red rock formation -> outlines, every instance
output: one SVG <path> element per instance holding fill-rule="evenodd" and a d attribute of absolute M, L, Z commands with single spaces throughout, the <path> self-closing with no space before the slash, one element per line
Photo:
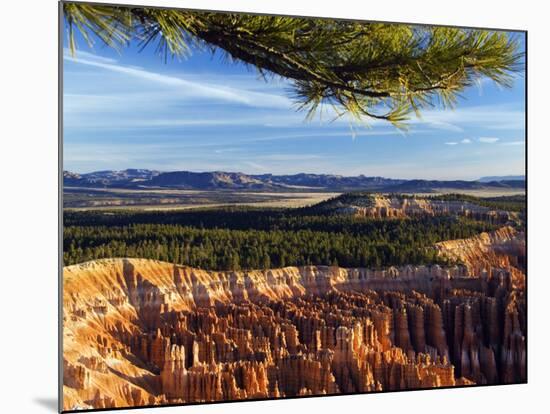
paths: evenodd
<path fill-rule="evenodd" d="M 469 274 L 477 276 L 492 272 L 497 272 L 501 269 L 505 269 L 511 273 L 514 286 L 520 289 L 525 289 L 525 271 L 524 264 L 526 260 L 526 253 L 525 234 L 509 226 L 505 226 L 493 232 L 485 233 L 466 239 L 444 241 L 436 244 L 436 248 L 440 254 L 463 263 L 467 266 Z"/>
<path fill-rule="evenodd" d="M 448 215 L 458 215 L 478 220 L 487 221 L 491 223 L 503 225 L 518 220 L 517 213 L 501 210 L 496 210 L 466 201 L 458 200 L 439 200 L 418 196 L 414 197 L 410 196 L 406 197 L 377 195 L 373 194 L 356 200 L 352 204 L 343 204 L 339 202 L 334 206 L 339 213 L 351 214 L 363 217 L 374 218 L 397 218 L 425 216 Z"/>
<path fill-rule="evenodd" d="M 508 270 L 492 270 L 478 277 L 459 267 L 407 267 L 378 270 L 311 267 L 242 272 L 209 272 L 150 260 L 130 259 L 108 259 L 67 267 L 64 273 L 64 408 L 101 408 L 274 397 L 425 388 L 481 383 L 507 383 L 525 380 L 525 337 L 526 325 L 524 292 L 512 283 Z"/>

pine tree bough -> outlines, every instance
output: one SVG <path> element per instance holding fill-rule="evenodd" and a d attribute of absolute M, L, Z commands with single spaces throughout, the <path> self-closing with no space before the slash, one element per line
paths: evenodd
<path fill-rule="evenodd" d="M 516 72 L 522 71 L 524 55 L 518 39 L 509 32 L 443 27 L 345 21 L 326 19 L 255 15 L 76 4 L 64 4 L 64 14 L 68 27 L 68 43 L 72 53 L 76 53 L 75 28 L 90 45 L 95 37 L 112 47 L 121 48 L 136 40 L 144 47 L 156 42 L 157 51 L 166 58 L 187 56 L 193 47 L 222 53 L 231 61 L 240 62 L 257 70 L 266 81 L 271 77 L 281 77 L 291 81 L 293 97 L 299 110 L 306 110 L 310 118 L 325 104 L 331 105 L 338 116 L 349 115 L 362 122 L 370 118 L 386 120 L 403 129 L 412 112 L 420 117 L 421 110 L 433 106 L 453 107 L 462 92 L 485 76 L 503 87 L 511 87 Z"/>

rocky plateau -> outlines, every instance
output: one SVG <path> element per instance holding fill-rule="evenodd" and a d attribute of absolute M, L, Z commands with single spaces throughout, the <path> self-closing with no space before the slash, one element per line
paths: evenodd
<path fill-rule="evenodd" d="M 321 205 L 322 209 L 342 214 L 350 214 L 355 216 L 373 218 L 400 218 L 426 216 L 441 216 L 445 215 L 460 216 L 478 220 L 482 220 L 497 224 L 504 225 L 518 221 L 519 213 L 494 209 L 467 201 L 459 200 L 441 200 L 428 197 L 416 196 L 399 196 L 372 194 L 362 196 L 351 196 L 345 195 L 328 201 Z"/>

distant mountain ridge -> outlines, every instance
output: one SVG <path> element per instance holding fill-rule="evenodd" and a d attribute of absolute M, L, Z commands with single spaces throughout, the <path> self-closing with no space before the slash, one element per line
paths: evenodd
<path fill-rule="evenodd" d="M 479 178 L 478 181 L 483 182 L 504 181 L 524 181 L 525 179 L 525 175 L 507 175 L 505 176 L 488 176 Z"/>
<path fill-rule="evenodd" d="M 127 169 L 122 171 L 110 170 L 106 170 L 80 174 L 67 171 L 63 171 L 64 185 L 71 186 L 78 186 L 89 187 L 100 186 L 113 187 L 120 185 L 126 187 L 132 184 L 150 180 L 162 172 L 158 171 L 145 169 Z"/>
<path fill-rule="evenodd" d="M 252 176 L 241 173 L 216 171 L 214 172 L 200 172 L 178 171 L 176 172 L 168 172 L 159 174 L 150 180 L 147 185 L 162 187 L 170 187 L 196 189 L 221 189 L 225 188 L 258 189 L 268 188 L 270 183 L 263 181 Z"/>
<path fill-rule="evenodd" d="M 258 175 L 224 171 L 202 172 L 181 171 L 165 172 L 143 169 L 128 169 L 120 171 L 108 170 L 80 174 L 68 171 L 63 172 L 64 186 L 71 187 L 98 188 L 96 187 L 139 189 L 153 188 L 206 190 L 225 189 L 256 190 L 286 190 L 301 189 L 342 191 L 347 190 L 358 190 L 396 192 L 429 192 L 447 188 L 458 189 L 509 188 L 521 189 L 525 187 L 525 181 L 520 179 L 516 180 L 467 181 L 459 180 L 426 180 L 414 179 L 410 180 L 379 177 L 357 176 L 346 176 L 327 174 L 315 174 L 301 173 L 290 175 L 258 174 Z"/>

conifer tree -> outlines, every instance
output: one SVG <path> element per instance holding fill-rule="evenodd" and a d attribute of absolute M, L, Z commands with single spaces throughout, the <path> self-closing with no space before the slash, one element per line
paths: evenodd
<path fill-rule="evenodd" d="M 346 21 L 327 19 L 203 12 L 185 10 L 64 3 L 64 15 L 68 32 L 68 44 L 72 54 L 76 53 L 75 31 L 79 31 L 90 44 L 99 39 L 109 46 L 120 49 L 128 45 L 131 40 L 137 40 L 143 48 L 153 44 L 163 57 L 188 57 L 193 47 L 224 54 L 229 62 L 240 62 L 256 70 L 266 80 L 278 77 L 288 79 L 292 86 L 292 95 L 299 109 L 306 110 L 309 116 L 322 112 L 323 104 L 332 105 L 337 116 L 349 115 L 360 121 L 379 119 L 388 121 L 399 127 L 404 127 L 412 112 L 419 115 L 423 109 L 437 105 L 454 107 L 460 93 L 484 76 L 505 87 L 511 86 L 516 72 L 521 70 L 523 58 L 518 38 L 506 32 L 448 27 Z"/>

